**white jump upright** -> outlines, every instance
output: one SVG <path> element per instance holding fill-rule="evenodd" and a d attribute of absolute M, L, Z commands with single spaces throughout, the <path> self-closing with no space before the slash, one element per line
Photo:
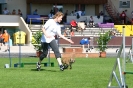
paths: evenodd
<path fill-rule="evenodd" d="M 111 74 L 107 88 L 127 88 L 127 86 L 125 82 L 125 73 L 124 75 L 125 71 L 125 26 L 123 26 L 123 42 L 119 50 L 115 63 Z M 112 84 L 113 77 L 114 77 L 118 85 L 119 86 L 114 86 L 110 85 Z M 120 59 L 121 53 L 123 49 L 123 56 L 122 63 L 122 67 L 121 65 L 120 61 L 121 63 Z M 116 69 L 118 65 L 119 76 L 120 76 L 119 78 L 116 74 Z"/>
<path fill-rule="evenodd" d="M 132 40 L 132 44 L 128 53 L 128 55 L 126 59 L 126 62 L 130 62 L 133 63 L 133 37 Z"/>

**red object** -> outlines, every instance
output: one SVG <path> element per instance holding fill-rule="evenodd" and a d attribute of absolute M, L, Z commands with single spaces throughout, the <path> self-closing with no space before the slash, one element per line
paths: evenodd
<path fill-rule="evenodd" d="M 75 20 L 73 20 L 69 23 L 72 24 L 70 25 L 74 27 L 78 25 L 77 24 Z"/>
<path fill-rule="evenodd" d="M 122 12 L 120 16 L 122 17 L 126 17 L 126 16 L 125 12 Z"/>
<path fill-rule="evenodd" d="M 70 33 L 72 37 L 73 36 L 75 35 L 73 31 Z"/>

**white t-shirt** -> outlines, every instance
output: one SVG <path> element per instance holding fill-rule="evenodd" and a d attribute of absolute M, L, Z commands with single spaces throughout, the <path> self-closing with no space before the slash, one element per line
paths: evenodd
<path fill-rule="evenodd" d="M 3 12 L 5 15 L 9 14 L 9 11 L 7 10 L 3 10 Z"/>
<path fill-rule="evenodd" d="M 83 11 L 78 11 L 79 16 L 81 16 L 82 12 Z"/>
<path fill-rule="evenodd" d="M 45 28 L 46 32 L 49 36 L 53 36 L 54 37 L 48 38 L 43 34 L 41 40 L 41 42 L 44 42 L 49 43 L 56 38 L 54 36 L 57 35 L 61 34 L 61 28 L 59 24 L 60 23 L 55 22 L 54 19 L 49 19 L 45 24 L 43 27 Z"/>

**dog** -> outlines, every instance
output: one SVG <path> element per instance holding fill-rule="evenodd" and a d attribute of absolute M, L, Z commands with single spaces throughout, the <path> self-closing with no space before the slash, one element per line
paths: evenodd
<path fill-rule="evenodd" d="M 75 61 L 75 49 L 73 53 L 69 55 L 71 57 L 66 57 L 62 58 L 62 62 L 64 67 L 64 69 L 69 69 L 67 68 L 72 69 L 72 65 Z"/>

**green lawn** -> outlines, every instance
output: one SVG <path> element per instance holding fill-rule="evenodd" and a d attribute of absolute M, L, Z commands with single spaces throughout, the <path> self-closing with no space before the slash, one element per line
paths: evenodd
<path fill-rule="evenodd" d="M 51 59 L 51 62 L 54 62 L 54 67 L 44 67 L 42 64 L 42 70 L 40 71 L 36 71 L 36 65 L 24 65 L 24 67 L 20 67 L 14 68 L 14 63 L 18 63 L 20 59 L 16 58 L 12 58 L 12 67 L 10 68 L 4 68 L 4 64 L 9 64 L 9 58 L 1 58 L 0 61 L 1 62 L 0 67 L 0 88 L 106 88 L 108 84 L 109 79 L 115 62 L 115 58 L 95 58 L 91 59 L 83 58 L 77 58 L 75 63 L 73 65 L 73 69 L 71 70 L 60 71 L 57 63 L 56 59 Z M 129 88 L 133 88 L 132 79 L 133 81 L 133 75 L 131 74 L 127 74 L 126 77 L 126 82 Z M 34 58 L 34 57 L 32 58 L 22 58 L 21 62 L 37 62 L 38 60 L 38 58 Z M 129 63 L 127 63 L 126 68 L 129 71 L 133 71 L 133 64 Z M 116 85 L 116 83 L 114 79 L 113 81 L 113 85 Z M 48 62 L 48 59 L 46 59 L 42 62 Z M 118 72 L 117 70 L 116 72 Z"/>

